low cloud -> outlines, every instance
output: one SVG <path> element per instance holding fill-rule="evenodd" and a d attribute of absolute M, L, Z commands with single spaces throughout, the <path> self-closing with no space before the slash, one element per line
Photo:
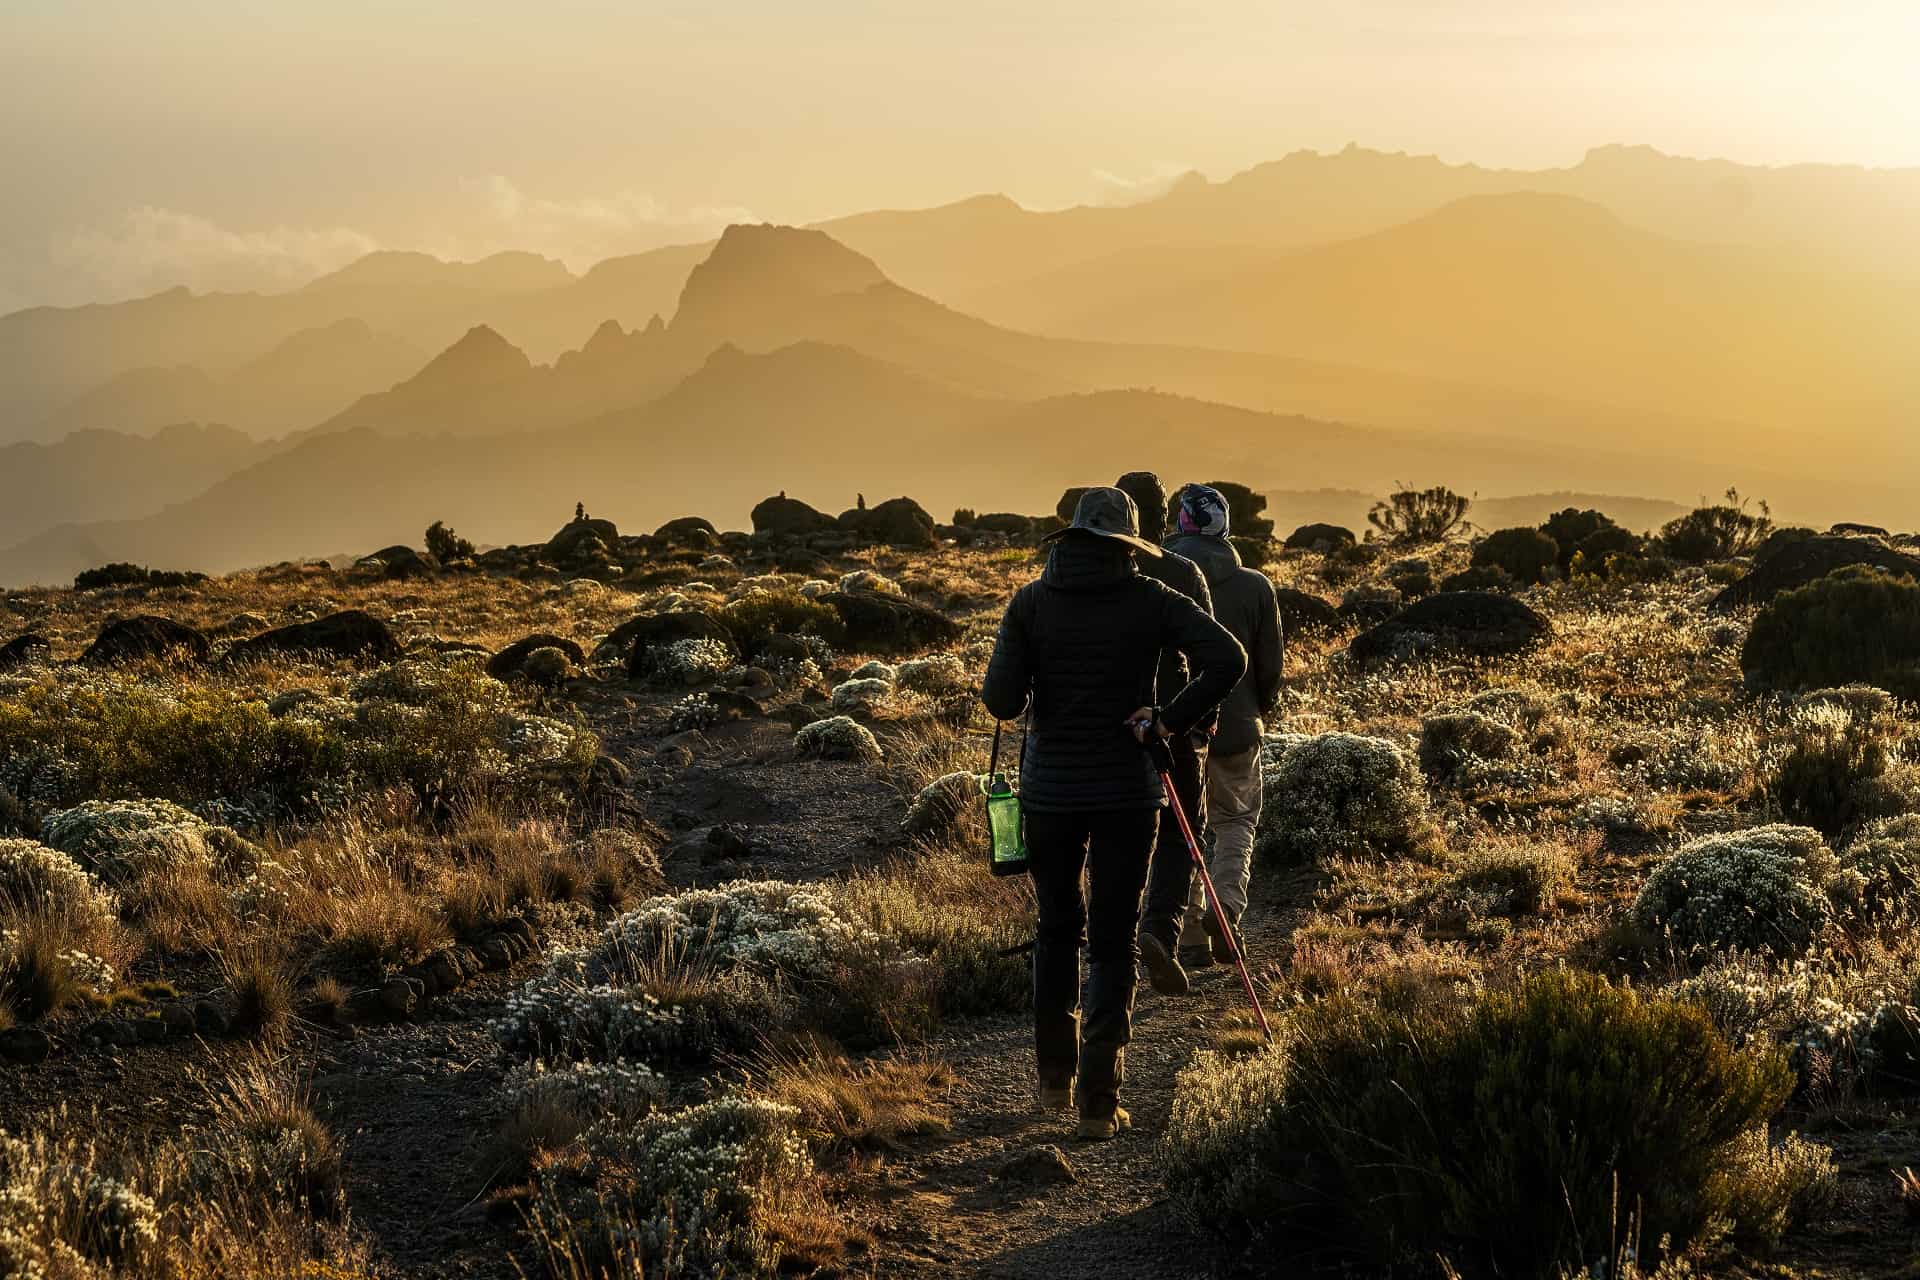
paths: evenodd
<path fill-rule="evenodd" d="M 295 287 L 382 247 L 374 237 L 352 228 L 279 227 L 258 231 L 235 231 L 199 215 L 142 205 L 109 224 L 84 228 L 55 240 L 43 271 L 58 294 L 90 300 L 134 297 L 181 285 L 200 291 L 229 290 L 281 290 Z"/>
<path fill-rule="evenodd" d="M 507 178 L 497 175 L 463 182 L 448 194 L 440 214 L 422 220 L 433 229 L 426 237 L 380 236 L 352 227 L 280 226 L 265 230 L 237 230 L 202 215 L 149 205 L 137 207 L 112 220 L 85 226 L 0 256 L 0 314 L 31 305 L 121 301 L 181 286 L 197 291 L 289 291 L 381 248 L 420 249 L 445 259 L 469 261 L 507 250 L 524 250 L 559 259 L 578 272 L 605 258 L 713 238 L 730 223 L 762 221 L 752 210 L 737 206 L 674 207 L 635 189 L 569 200 L 527 194 Z"/>
<path fill-rule="evenodd" d="M 480 205 L 492 225 L 492 237 L 500 248 L 525 248 L 561 259 L 577 272 L 607 257 L 644 251 L 664 245 L 710 239 L 730 224 L 762 220 L 751 210 L 740 206 L 696 206 L 677 210 L 644 192 L 628 189 L 608 195 L 566 200 L 529 196 L 507 177 L 495 175 L 462 184 Z"/>
<path fill-rule="evenodd" d="M 1143 177 L 1126 177 L 1101 168 L 1093 171 L 1095 190 L 1090 203 L 1107 207 L 1120 207 L 1144 203 L 1162 197 L 1192 169 L 1188 165 L 1160 164 Z"/>

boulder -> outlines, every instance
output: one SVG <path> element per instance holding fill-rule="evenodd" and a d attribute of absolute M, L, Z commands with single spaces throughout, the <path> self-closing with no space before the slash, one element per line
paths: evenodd
<path fill-rule="evenodd" d="M 884 501 L 874 507 L 843 512 L 836 523 L 841 531 L 866 539 L 900 546 L 926 549 L 936 545 L 936 522 L 919 504 L 910 498 L 900 497 Z"/>
<path fill-rule="evenodd" d="M 211 654 L 211 645 L 206 636 L 193 628 L 164 617 L 143 615 L 111 622 L 104 626 L 82 657 L 84 664 L 101 665 L 152 657 L 180 657 L 197 662 L 205 662 Z"/>
<path fill-rule="evenodd" d="M 1285 539 L 1284 546 L 1290 550 L 1305 550 L 1324 553 L 1355 545 L 1358 539 L 1354 532 L 1344 527 L 1328 523 L 1311 523 L 1299 527 Z"/>
<path fill-rule="evenodd" d="M 1708 606 L 1717 612 L 1765 604 L 1781 594 L 1825 577 L 1839 569 L 1853 565 L 1868 565 L 1893 574 L 1909 576 L 1920 582 L 1920 557 L 1895 549 L 1871 537 L 1824 535 L 1787 542 L 1759 559 L 1745 576 L 1728 586 Z"/>
<path fill-rule="evenodd" d="M 489 660 L 486 667 L 487 673 L 495 678 L 504 680 L 520 673 L 529 655 L 539 649 L 550 648 L 561 650 L 577 666 L 585 663 L 585 654 L 581 646 L 570 639 L 547 633 L 535 633 L 509 645 Z"/>
<path fill-rule="evenodd" d="M 557 564 L 568 562 L 595 551 L 604 556 L 619 538 L 617 527 L 609 519 L 581 518 L 569 522 L 546 543 L 541 554 L 544 559 Z"/>
<path fill-rule="evenodd" d="M 1512 596 L 1481 592 L 1457 592 L 1432 595 L 1399 612 L 1395 617 L 1355 637 L 1348 650 L 1355 659 L 1412 656 L 1437 651 L 1466 656 L 1503 656 L 1519 652 L 1552 634 L 1548 618 Z"/>
<path fill-rule="evenodd" d="M 911 651 L 952 643 L 958 639 L 962 629 L 957 623 L 938 611 L 901 597 L 866 591 L 836 592 L 823 594 L 819 599 L 838 613 L 846 627 L 848 648 L 858 651 L 885 652 Z"/>
<path fill-rule="evenodd" d="M 1337 607 L 1322 598 L 1294 588 L 1277 588 L 1276 595 L 1284 634 L 1289 636 L 1306 632 L 1334 630 L 1340 626 L 1341 618 Z"/>
<path fill-rule="evenodd" d="M 833 518 L 803 502 L 790 498 L 783 492 L 763 500 L 752 509 L 750 516 L 753 531 L 757 534 L 805 535 L 832 530 L 837 526 Z"/>
<path fill-rule="evenodd" d="M 356 568 L 377 569 L 385 579 L 400 580 L 428 576 L 438 569 L 438 562 L 432 556 L 403 545 L 394 545 L 375 552 L 356 561 Z"/>
<path fill-rule="evenodd" d="M 694 516 L 687 516 L 668 521 L 655 531 L 654 537 L 664 544 L 701 549 L 707 549 L 718 545 L 720 540 L 717 529 L 705 518 Z"/>
<path fill-rule="evenodd" d="M 401 647 L 388 624 L 361 610 L 347 610 L 310 621 L 277 628 L 238 642 L 228 651 L 231 658 L 253 658 L 275 653 L 304 654 L 324 654 L 342 658 L 370 657 L 381 660 L 390 660 L 401 655 Z"/>
<path fill-rule="evenodd" d="M 1398 615 L 1405 603 L 1403 599 L 1394 595 L 1358 595 L 1343 602 L 1335 612 L 1342 622 L 1363 627 L 1374 627 L 1386 622 Z"/>
<path fill-rule="evenodd" d="M 0 672 L 12 670 L 30 663 L 47 660 L 51 651 L 50 641 L 44 636 L 34 633 L 25 633 L 0 645 Z"/>

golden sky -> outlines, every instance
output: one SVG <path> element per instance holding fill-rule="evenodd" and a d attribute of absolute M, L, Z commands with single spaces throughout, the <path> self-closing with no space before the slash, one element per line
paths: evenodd
<path fill-rule="evenodd" d="M 1035 207 L 1127 198 L 1186 168 L 1218 177 L 1299 148 L 1334 150 L 1349 142 L 1514 168 L 1575 164 L 1589 146 L 1618 141 L 1757 163 L 1920 164 L 1920 4 L 1893 0 L 1781 3 L 1761 0 L 1352 0 L 1321 2 L 1082 0 L 542 0 L 0 0 L 0 169 L 10 176 L 0 211 L 0 307 L 127 296 L 178 282 L 202 288 L 289 285 L 377 246 L 472 256 L 510 245 L 562 256 L 578 269 L 601 256 L 706 236 L 731 219 L 805 221 L 866 208 L 916 206 L 997 190 Z"/>

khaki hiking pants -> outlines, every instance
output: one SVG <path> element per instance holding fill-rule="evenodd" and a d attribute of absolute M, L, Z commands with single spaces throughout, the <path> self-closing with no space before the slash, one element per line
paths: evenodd
<path fill-rule="evenodd" d="M 1208 866 L 1227 919 L 1237 925 L 1247 905 L 1256 830 L 1262 809 L 1263 779 L 1260 748 L 1233 755 L 1211 754 L 1206 761 L 1205 787 L 1208 824 L 1214 838 Z M 1210 913 L 1199 876 L 1194 876 L 1181 938 L 1182 945 L 1195 946 L 1206 943 L 1203 922 Z"/>

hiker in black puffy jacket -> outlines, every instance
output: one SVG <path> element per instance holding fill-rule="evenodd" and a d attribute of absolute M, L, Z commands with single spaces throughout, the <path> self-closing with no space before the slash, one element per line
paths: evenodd
<path fill-rule="evenodd" d="M 997 719 L 1010 721 L 1030 711 L 1030 730 L 1020 772 L 1021 801 L 1039 914 L 1034 953 L 1036 1053 L 1042 1106 L 1065 1111 L 1075 1102 L 1076 1075 L 1082 1138 L 1109 1139 L 1130 1123 L 1118 1104 L 1138 963 L 1136 933 L 1147 868 L 1166 795 L 1136 733 L 1167 737 L 1190 732 L 1226 697 L 1245 671 L 1246 657 L 1237 642 L 1192 601 L 1140 574 L 1134 555 L 1159 556 L 1160 548 L 1140 538 L 1133 501 L 1118 489 L 1091 489 L 1082 497 L 1071 528 L 1058 534 L 1042 578 L 1021 589 L 1009 604 L 984 682 L 983 701 Z M 1163 650 L 1182 651 L 1194 665 L 1193 679 L 1162 705 L 1156 705 L 1156 673 Z M 1079 950 L 1089 952 L 1085 1024 L 1080 1026 Z"/>

